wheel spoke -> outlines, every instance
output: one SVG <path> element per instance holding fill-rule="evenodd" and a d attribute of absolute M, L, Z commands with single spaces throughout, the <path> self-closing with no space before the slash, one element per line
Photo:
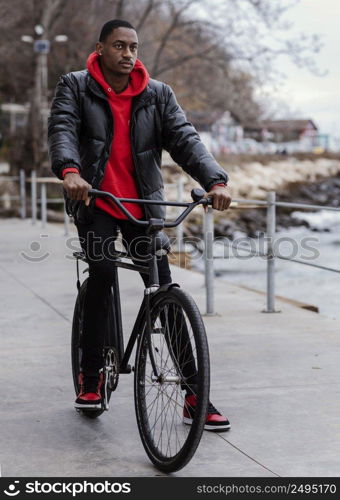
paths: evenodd
<path fill-rule="evenodd" d="M 136 376 L 139 381 L 136 385 L 138 397 L 137 411 L 139 416 L 138 425 L 143 427 L 141 434 L 143 442 L 147 443 L 147 452 L 166 465 L 171 460 L 184 462 L 185 455 L 190 458 L 199 441 L 195 436 L 202 432 L 205 414 L 202 409 L 202 404 L 196 405 L 199 409 L 191 427 L 183 424 L 183 413 L 185 405 L 185 389 L 191 394 L 197 394 L 198 384 L 206 383 L 205 396 L 200 388 L 200 397 L 208 398 L 208 374 L 205 378 L 205 368 L 202 364 L 202 359 L 208 360 L 207 355 L 198 357 L 198 353 L 202 350 L 202 338 L 205 342 L 205 335 L 203 323 L 199 323 L 199 314 L 196 309 L 192 314 L 187 301 L 186 306 L 189 310 L 189 315 L 181 300 L 174 300 L 177 294 L 165 293 L 156 306 L 152 306 L 151 317 L 151 324 L 152 332 L 149 346 L 144 327 L 138 352 L 139 360 L 136 364 Z M 155 377 L 150 357 L 151 348 L 158 377 Z M 194 445 L 185 448 L 189 438 Z M 184 292 L 178 292 L 179 297 Z"/>

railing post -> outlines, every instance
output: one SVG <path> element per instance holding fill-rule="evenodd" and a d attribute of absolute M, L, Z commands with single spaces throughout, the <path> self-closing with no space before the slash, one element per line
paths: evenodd
<path fill-rule="evenodd" d="M 204 216 L 204 252 L 205 274 L 206 302 L 206 315 L 215 315 L 214 306 L 214 263 L 213 254 L 214 232 L 214 221 L 213 210 L 210 206 Z"/>
<path fill-rule="evenodd" d="M 184 250 L 183 245 L 183 224 L 179 224 L 176 228 L 176 232 L 177 248 L 178 252 L 180 252 Z M 181 202 L 183 201 L 183 197 L 184 179 L 182 175 L 177 179 L 177 202 Z M 182 210 L 180 206 L 178 210 L 178 215 L 180 214 Z"/>
<path fill-rule="evenodd" d="M 34 169 L 31 173 L 31 210 L 32 224 L 36 224 L 37 214 L 37 189 L 36 176 L 36 172 Z"/>
<path fill-rule="evenodd" d="M 47 219 L 47 201 L 46 188 L 46 184 L 43 182 L 41 186 L 41 201 L 40 199 L 41 205 L 41 217 L 42 225 L 43 229 L 46 225 Z"/>
<path fill-rule="evenodd" d="M 275 191 L 271 191 L 267 193 L 267 228 L 266 232 L 267 242 L 267 296 L 266 294 L 267 301 L 266 310 L 263 312 L 275 312 L 275 265 L 274 246 L 274 242 L 276 227 L 276 207 L 275 203 L 276 199 L 276 195 Z"/>
<path fill-rule="evenodd" d="M 69 217 L 66 211 L 66 204 L 64 199 L 64 235 L 67 236 L 69 235 Z"/>
<path fill-rule="evenodd" d="M 20 184 L 20 216 L 22 219 L 26 218 L 26 193 L 25 184 L 26 180 L 25 175 L 25 171 L 22 169 L 20 169 L 20 178 L 19 176 Z"/>

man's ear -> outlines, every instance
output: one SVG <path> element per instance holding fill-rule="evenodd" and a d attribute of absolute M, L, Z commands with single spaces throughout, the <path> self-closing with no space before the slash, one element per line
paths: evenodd
<path fill-rule="evenodd" d="M 95 48 L 98 55 L 102 55 L 103 48 L 103 44 L 101 42 L 97 42 L 96 45 L 96 47 Z"/>

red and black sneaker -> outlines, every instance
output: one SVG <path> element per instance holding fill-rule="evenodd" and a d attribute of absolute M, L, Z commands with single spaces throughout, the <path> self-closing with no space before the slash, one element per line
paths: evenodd
<path fill-rule="evenodd" d="M 225 417 L 209 402 L 207 418 L 204 427 L 205 430 L 214 431 L 228 431 L 231 426 L 229 420 Z M 185 398 L 185 402 L 183 410 L 183 422 L 188 425 L 192 424 L 195 412 L 196 400 L 196 395 L 187 395 Z"/>
<path fill-rule="evenodd" d="M 80 391 L 75 402 L 75 408 L 82 409 L 101 409 L 102 405 L 102 397 L 101 390 L 103 383 L 103 374 L 101 371 L 98 375 L 92 376 L 88 376 L 81 372 L 79 375 L 79 379 Z"/>

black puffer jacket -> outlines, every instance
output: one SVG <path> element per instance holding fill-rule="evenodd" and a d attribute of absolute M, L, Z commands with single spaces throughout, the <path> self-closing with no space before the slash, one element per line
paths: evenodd
<path fill-rule="evenodd" d="M 163 180 L 161 172 L 161 159 L 162 149 L 167 150 L 175 161 L 207 191 L 216 183 L 226 183 L 229 177 L 206 149 L 192 124 L 188 122 L 182 109 L 178 104 L 171 88 L 162 82 L 151 79 L 142 93 L 133 98 L 131 122 L 131 140 L 137 187 L 141 198 L 150 199 L 163 199 Z M 83 178 L 95 188 L 100 188 L 111 147 L 114 128 L 112 113 L 104 91 L 87 70 L 66 74 L 60 78 L 52 105 L 48 125 L 48 140 L 49 154 L 54 174 L 62 180 L 62 170 L 67 166 L 74 166 L 78 168 Z M 79 219 L 88 210 L 92 210 L 93 202 L 87 210 L 83 202 L 66 199 L 67 212 Z M 164 207 L 152 205 L 145 209 L 147 217 L 164 218 Z"/>

